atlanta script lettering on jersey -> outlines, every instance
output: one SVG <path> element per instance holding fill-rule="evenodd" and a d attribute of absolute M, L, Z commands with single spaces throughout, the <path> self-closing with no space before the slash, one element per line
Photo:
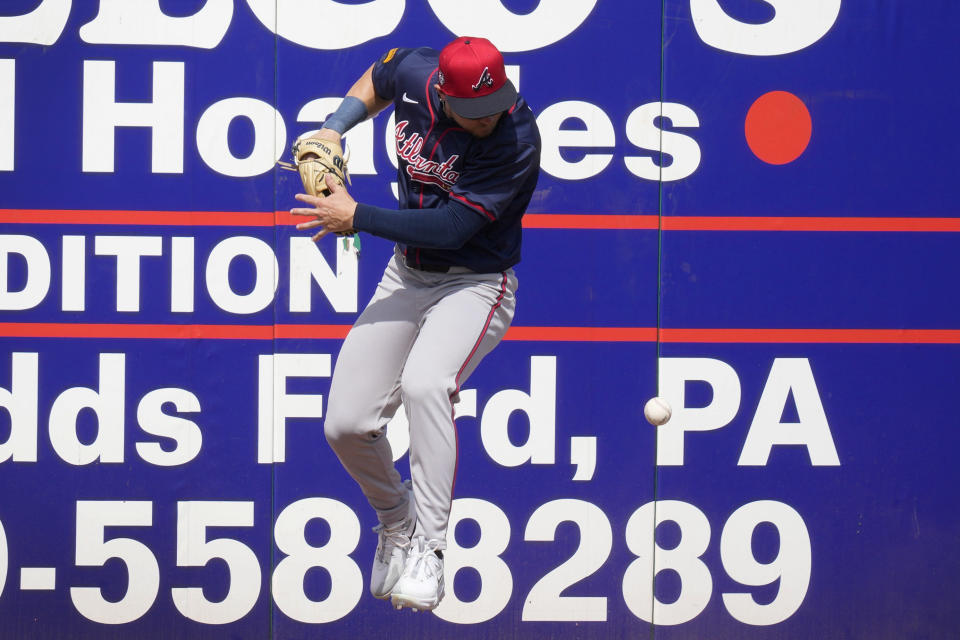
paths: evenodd
<path fill-rule="evenodd" d="M 424 137 L 419 132 L 412 132 L 408 135 L 404 132 L 410 121 L 404 120 L 397 123 L 395 132 L 398 156 L 407 162 L 406 171 L 412 180 L 424 183 L 438 185 L 448 192 L 459 178 L 460 173 L 451 169 L 457 161 L 460 155 L 452 155 L 442 163 L 437 162 L 423 158 L 420 153 L 424 143 Z"/>

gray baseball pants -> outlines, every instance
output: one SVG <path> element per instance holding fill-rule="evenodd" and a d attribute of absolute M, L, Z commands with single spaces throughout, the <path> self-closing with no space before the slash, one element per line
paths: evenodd
<path fill-rule="evenodd" d="M 406 519 L 409 495 L 394 465 L 385 427 L 402 402 L 410 428 L 410 466 L 418 521 L 414 534 L 441 541 L 444 549 L 456 472 L 458 447 L 452 408 L 461 386 L 482 359 L 503 337 L 514 315 L 517 281 L 512 269 L 499 273 L 480 274 L 457 267 L 446 273 L 422 272 L 406 267 L 398 254 L 389 262 L 373 298 L 357 320 L 341 347 L 333 375 L 324 425 L 326 438 L 347 471 L 355 480 L 383 523 L 389 525 Z"/>

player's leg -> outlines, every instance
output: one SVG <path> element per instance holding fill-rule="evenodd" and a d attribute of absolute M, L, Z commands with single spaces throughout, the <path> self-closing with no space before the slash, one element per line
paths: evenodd
<path fill-rule="evenodd" d="M 408 492 L 393 464 L 392 453 L 384 428 L 400 404 L 399 383 L 405 360 L 417 335 L 419 314 L 414 293 L 404 287 L 392 260 L 386 270 L 375 295 L 351 329 L 340 350 L 333 373 L 324 425 L 327 440 L 345 468 L 358 484 L 382 523 L 391 524 L 404 520 L 407 515 Z"/>
<path fill-rule="evenodd" d="M 418 518 L 403 573 L 392 590 L 391 598 L 395 607 L 407 606 L 420 609 L 432 609 L 438 605 L 444 594 L 442 550 L 446 548 L 446 531 L 450 512 L 457 457 L 457 438 L 453 415 L 453 397 L 480 360 L 502 339 L 512 319 L 516 281 L 511 272 L 502 276 L 473 274 L 446 280 L 430 289 L 437 299 L 426 315 L 418 337 L 407 359 L 401 382 L 402 393 L 410 427 L 410 461 Z"/>
<path fill-rule="evenodd" d="M 384 428 L 400 404 L 399 381 L 404 362 L 418 330 L 420 312 L 415 292 L 405 287 L 392 260 L 386 270 L 374 298 L 360 316 L 344 342 L 335 367 L 325 425 L 326 438 L 343 465 L 357 483 L 377 514 L 381 524 L 374 529 L 378 534 L 378 543 L 371 569 L 369 588 L 374 597 L 383 599 L 389 597 L 405 566 L 416 516 L 416 507 L 409 484 L 403 484 L 393 463 L 391 447 L 385 436 Z"/>
<path fill-rule="evenodd" d="M 469 274 L 456 278 L 434 293 L 440 298 L 428 311 L 418 337 L 408 357 L 401 381 L 401 386 L 410 429 L 410 461 L 414 492 L 417 502 L 418 522 L 415 534 L 440 541 L 440 549 L 445 548 L 445 537 L 456 471 L 457 441 L 452 398 L 483 357 L 499 343 L 512 321 L 515 304 L 516 279 L 511 271 L 503 274 Z"/>

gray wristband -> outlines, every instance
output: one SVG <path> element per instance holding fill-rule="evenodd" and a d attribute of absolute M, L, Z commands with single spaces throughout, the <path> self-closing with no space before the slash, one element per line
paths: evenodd
<path fill-rule="evenodd" d="M 347 96 L 343 100 L 337 110 L 324 122 L 323 127 L 329 129 L 333 130 L 342 135 L 347 131 L 367 118 L 367 110 L 363 102 L 359 99 L 353 96 Z"/>

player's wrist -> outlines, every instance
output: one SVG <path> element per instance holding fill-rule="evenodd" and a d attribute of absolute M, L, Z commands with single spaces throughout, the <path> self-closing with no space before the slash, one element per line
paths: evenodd
<path fill-rule="evenodd" d="M 362 231 L 370 231 L 371 225 L 371 221 L 377 212 L 377 207 L 357 202 L 354 206 L 352 221 L 353 228 Z"/>
<path fill-rule="evenodd" d="M 324 123 L 323 127 L 333 131 L 341 135 L 367 118 L 367 108 L 363 101 L 353 96 L 348 95 L 342 101 L 337 109 Z"/>
<path fill-rule="evenodd" d="M 317 139 L 331 141 L 340 144 L 342 136 L 337 131 L 324 127 L 317 131 L 312 137 Z"/>

